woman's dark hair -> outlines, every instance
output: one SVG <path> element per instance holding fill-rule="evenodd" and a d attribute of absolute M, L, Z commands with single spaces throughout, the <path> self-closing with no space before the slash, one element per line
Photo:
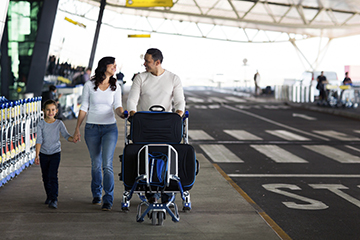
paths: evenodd
<path fill-rule="evenodd" d="M 106 77 L 105 73 L 107 69 L 107 65 L 116 63 L 115 62 L 115 58 L 113 57 L 104 57 L 100 60 L 99 60 L 97 68 L 95 70 L 95 75 L 91 77 L 91 81 L 94 81 L 95 85 L 94 90 L 96 91 L 100 83 L 104 82 L 103 81 Z M 112 75 L 109 80 L 111 90 L 114 91 L 116 90 L 117 86 L 116 87 L 117 80 Z"/>
<path fill-rule="evenodd" d="M 163 58 L 162 52 L 158 49 L 154 48 L 151 48 L 147 50 L 146 54 L 147 54 L 151 55 L 155 63 L 158 60 L 160 60 L 160 64 L 161 62 L 162 64 Z"/>

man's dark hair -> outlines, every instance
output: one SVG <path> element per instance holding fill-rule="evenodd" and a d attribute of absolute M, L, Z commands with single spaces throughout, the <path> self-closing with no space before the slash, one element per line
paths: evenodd
<path fill-rule="evenodd" d="M 151 48 L 147 50 L 146 54 L 147 54 L 151 55 L 154 61 L 160 60 L 160 64 L 161 62 L 162 64 L 163 58 L 162 52 L 158 49 L 154 48 Z"/>
<path fill-rule="evenodd" d="M 54 91 L 57 89 L 56 86 L 52 85 L 49 86 L 49 91 L 53 92 Z"/>

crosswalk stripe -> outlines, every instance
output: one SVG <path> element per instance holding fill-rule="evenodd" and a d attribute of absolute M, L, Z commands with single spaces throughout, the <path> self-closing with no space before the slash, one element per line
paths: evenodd
<path fill-rule="evenodd" d="M 266 130 L 266 132 L 273 135 L 281 138 L 286 140 L 293 141 L 307 141 L 311 140 L 307 138 L 293 133 L 285 130 Z"/>
<path fill-rule="evenodd" d="M 360 138 L 359 138 L 345 134 L 345 133 L 338 132 L 331 130 L 315 130 L 312 132 L 325 136 L 330 137 L 343 141 L 359 141 L 360 139 Z"/>
<path fill-rule="evenodd" d="M 201 130 L 188 130 L 189 133 L 189 137 L 194 140 L 214 140 L 214 138 L 207 134 L 205 131 Z"/>
<path fill-rule="evenodd" d="M 235 138 L 239 140 L 263 140 L 263 139 L 252 134 L 246 131 L 242 130 L 222 130 L 226 133 Z"/>
<path fill-rule="evenodd" d="M 200 148 L 215 162 L 219 162 L 236 163 L 242 163 L 243 161 L 223 145 L 215 144 L 211 144 L 207 145 L 199 145 Z"/>
<path fill-rule="evenodd" d="M 186 97 L 186 101 L 195 102 L 199 102 L 203 103 L 205 101 L 203 99 L 194 97 Z"/>
<path fill-rule="evenodd" d="M 274 161 L 278 163 L 307 163 L 307 161 L 275 145 L 249 145 L 253 148 L 270 158 Z"/>
<path fill-rule="evenodd" d="M 216 97 L 210 97 L 208 98 L 209 102 L 220 102 L 220 103 L 224 102 L 228 102 L 228 101 L 222 98 Z"/>
<path fill-rule="evenodd" d="M 355 147 L 349 145 L 345 145 L 346 147 L 358 152 L 360 152 L 360 149 L 359 148 L 355 148 Z"/>
<path fill-rule="evenodd" d="M 342 151 L 330 146 L 324 145 L 303 145 L 303 147 L 304 147 L 311 150 L 324 156 L 332 159 L 338 162 L 343 163 L 360 163 L 360 157 L 352 155 L 346 152 Z"/>
<path fill-rule="evenodd" d="M 224 98 L 230 101 L 237 102 L 245 102 L 247 101 L 241 98 L 231 96 L 227 96 L 227 97 Z"/>
<path fill-rule="evenodd" d="M 355 133 L 359 133 L 360 135 L 360 130 L 354 130 Z"/>

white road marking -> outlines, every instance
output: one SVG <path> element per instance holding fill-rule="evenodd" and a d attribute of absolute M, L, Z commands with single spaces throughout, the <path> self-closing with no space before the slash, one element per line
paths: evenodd
<path fill-rule="evenodd" d="M 293 133 L 285 130 L 266 130 L 267 133 L 271 134 L 286 140 L 293 141 L 308 141 L 311 140 L 307 138 Z"/>
<path fill-rule="evenodd" d="M 214 138 L 209 135 L 204 131 L 202 130 L 190 130 L 188 131 L 189 133 L 189 137 L 194 140 L 214 140 Z"/>
<path fill-rule="evenodd" d="M 360 157 L 352 155 L 346 152 L 342 151 L 330 146 L 324 145 L 304 145 L 302 146 L 326 157 L 334 160 L 341 163 L 360 163 Z"/>
<path fill-rule="evenodd" d="M 194 97 L 186 97 L 186 101 L 194 102 L 198 103 L 202 103 L 205 101 L 203 99 Z"/>
<path fill-rule="evenodd" d="M 318 120 L 314 117 L 311 117 L 304 114 L 293 113 L 292 116 L 294 117 L 298 117 L 308 120 Z"/>
<path fill-rule="evenodd" d="M 230 101 L 237 102 L 245 102 L 247 101 L 242 98 L 241 98 L 230 96 L 224 98 Z"/>
<path fill-rule="evenodd" d="M 238 163 L 242 163 L 244 161 L 239 158 L 223 145 L 214 144 L 210 144 L 208 145 L 199 145 L 200 148 L 215 162 Z"/>
<path fill-rule="evenodd" d="M 360 152 L 360 149 L 354 147 L 349 145 L 345 145 L 346 147 L 352 149 L 352 150 Z"/>
<path fill-rule="evenodd" d="M 331 130 L 315 130 L 312 132 L 325 136 L 330 137 L 343 141 L 359 141 L 360 139 L 356 137 L 348 135 L 344 133 Z"/>
<path fill-rule="evenodd" d="M 246 131 L 242 130 L 222 130 L 226 133 L 235 138 L 239 140 L 263 140 L 263 139 L 252 134 Z"/>
<path fill-rule="evenodd" d="M 278 178 L 276 177 L 283 178 L 330 178 L 360 178 L 360 174 L 226 174 L 230 177 L 237 177 L 241 178 L 250 177 L 261 178 L 265 177 Z"/>
<path fill-rule="evenodd" d="M 270 158 L 274 161 L 278 163 L 305 163 L 309 162 L 275 145 L 249 145 L 253 148 Z"/>
<path fill-rule="evenodd" d="M 329 141 L 329 139 L 321 136 L 297 129 L 286 125 L 266 118 L 249 112 L 233 107 L 231 106 L 226 105 L 222 106 L 224 107 L 231 110 L 243 113 L 244 114 L 257 118 L 267 122 L 287 129 L 293 131 L 301 133 L 301 134 L 311 136 L 311 137 L 320 139 L 325 141 Z"/>

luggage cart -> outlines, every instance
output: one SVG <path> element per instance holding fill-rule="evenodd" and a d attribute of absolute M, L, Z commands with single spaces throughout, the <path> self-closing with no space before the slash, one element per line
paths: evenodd
<path fill-rule="evenodd" d="M 128 211 L 130 206 L 130 201 L 133 195 L 137 194 L 142 203 L 138 204 L 136 222 L 143 222 L 147 215 L 153 225 L 162 225 L 168 213 L 172 220 L 177 223 L 180 219 L 178 208 L 175 202 L 175 194 L 180 193 L 184 211 L 191 211 L 191 206 L 190 195 L 189 191 L 195 182 L 196 176 L 199 170 L 199 164 L 196 158 L 194 148 L 188 144 L 188 120 L 189 114 L 186 110 L 185 116 L 182 119 L 178 114 L 160 111 L 154 111 L 152 107 L 149 112 L 138 112 L 132 117 L 125 121 L 125 146 L 123 155 L 119 155 L 122 167 L 122 171 L 119 175 L 124 184 L 125 189 L 122 199 L 122 211 Z M 167 194 L 169 201 L 159 203 L 150 198 L 155 194 L 159 195 Z M 131 131 L 128 136 L 128 129 Z M 144 211 L 141 209 L 145 207 Z"/>

